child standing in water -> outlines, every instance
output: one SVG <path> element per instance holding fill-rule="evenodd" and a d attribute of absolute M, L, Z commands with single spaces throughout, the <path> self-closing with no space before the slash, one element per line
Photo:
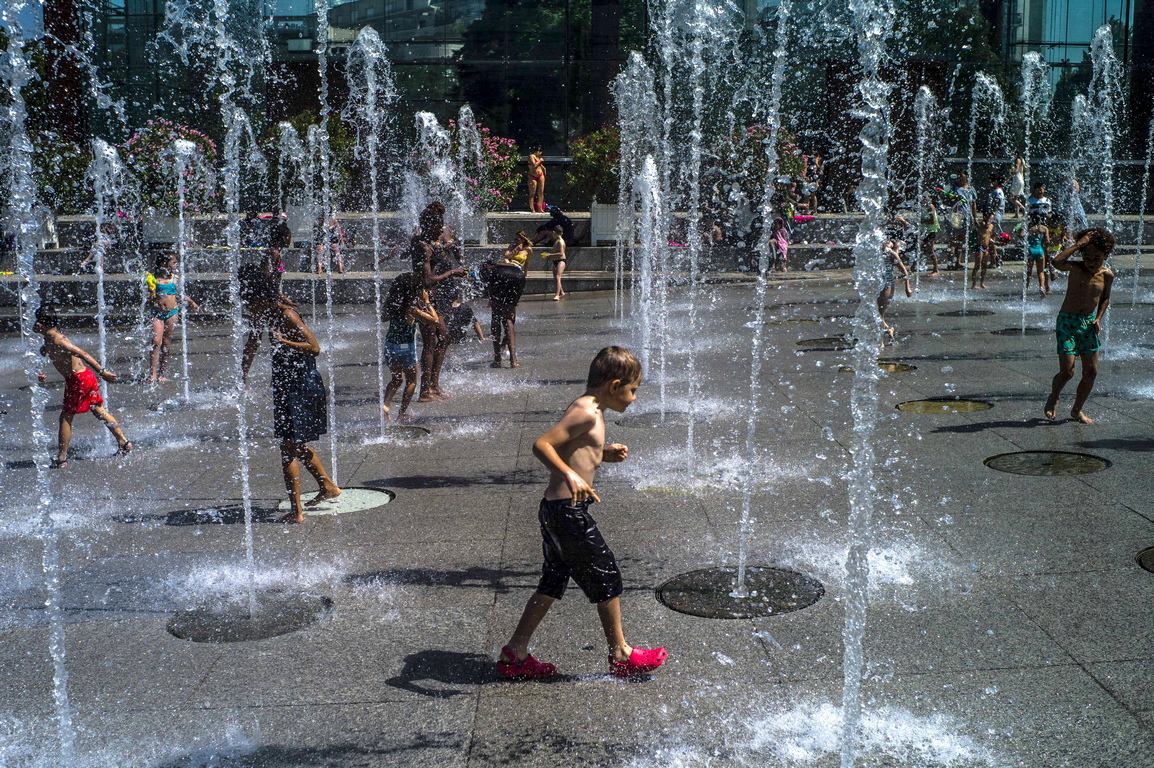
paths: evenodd
<path fill-rule="evenodd" d="M 1076 233 L 1074 244 L 1063 249 L 1054 259 L 1054 268 L 1069 273 L 1066 296 L 1056 321 L 1057 352 L 1059 359 L 1059 372 L 1053 377 L 1051 393 L 1043 409 L 1047 418 L 1054 419 L 1060 394 L 1066 383 L 1074 377 L 1075 356 L 1082 359 L 1082 374 L 1071 411 L 1071 418 L 1083 424 L 1093 423 L 1082 411 L 1096 380 L 1102 319 L 1109 305 L 1114 273 L 1104 265 L 1115 244 L 1113 236 L 1104 228 L 1091 228 Z M 1081 261 L 1068 261 L 1078 251 L 1082 256 Z"/>
<path fill-rule="evenodd" d="M 76 414 L 91 411 L 96 418 L 103 422 L 118 443 L 117 455 L 127 454 L 134 448 L 124 435 L 117 422 L 104 407 L 97 380 L 97 376 L 110 383 L 117 380 L 116 374 L 102 367 L 94 357 L 68 340 L 57 328 L 58 320 L 53 307 L 40 307 L 33 330 L 43 336 L 44 343 L 40 350 L 41 355 L 48 358 L 65 379 L 64 401 L 59 419 L 58 448 L 57 456 L 50 465 L 55 469 L 67 466 L 73 419 Z M 37 375 L 41 385 L 46 383 L 48 377 L 42 372 Z"/>
<path fill-rule="evenodd" d="M 530 598 L 511 640 L 502 649 L 496 666 L 500 675 L 507 678 L 548 678 L 556 674 L 556 665 L 538 661 L 527 650 L 533 633 L 554 602 L 561 599 L 571 576 L 595 605 L 609 649 L 608 662 L 612 674 L 624 677 L 650 672 L 660 666 L 668 655 L 663 647 L 650 650 L 633 647 L 626 643 L 622 630 L 619 598 L 624 588 L 615 558 L 588 512 L 589 504 L 601 501 L 592 486 L 597 469 L 602 461 L 619 462 L 627 459 L 627 446 L 619 444 L 605 445 L 604 409 L 623 413 L 634 400 L 642 379 L 640 363 L 629 351 L 612 345 L 599 351 L 590 367 L 585 394 L 570 404 L 560 421 L 534 443 L 534 454 L 550 471 L 550 480 L 538 512 L 543 541 L 544 560 L 542 577 L 535 593 Z"/>
<path fill-rule="evenodd" d="M 150 289 L 149 310 L 152 316 L 152 349 L 150 359 L 150 373 L 147 383 L 167 383 L 168 379 L 164 375 L 167 363 L 172 334 L 178 317 L 180 313 L 176 254 L 169 252 L 158 254 L 154 274 L 149 274 L 147 282 Z M 190 297 L 185 295 L 184 300 L 190 310 L 196 312 L 200 306 Z"/>
<path fill-rule="evenodd" d="M 991 252 L 995 226 L 993 217 L 988 213 L 978 227 L 978 235 L 971 279 L 971 289 L 986 289 L 985 279 L 987 266 L 992 258 Z"/>
<path fill-rule="evenodd" d="M 931 195 L 927 194 L 922 197 L 922 211 L 920 220 L 922 232 L 921 248 L 923 256 L 932 263 L 932 270 L 930 276 L 940 276 L 940 271 L 935 249 L 936 239 L 940 230 L 940 222 L 935 203 Z"/>
<path fill-rule="evenodd" d="M 1045 224 L 1039 221 L 1030 225 L 1027 236 L 1027 255 L 1028 261 L 1026 269 L 1026 288 L 1028 292 L 1031 272 L 1037 270 L 1040 294 L 1044 299 L 1049 293 L 1045 265 L 1045 258 L 1047 247 L 1049 243 L 1049 231 Z"/>
<path fill-rule="evenodd" d="M 384 319 L 389 325 L 385 338 L 385 361 L 391 373 L 391 379 L 385 390 L 383 409 L 386 418 L 391 419 L 391 403 L 398 389 L 404 384 L 398 421 L 409 420 L 408 410 L 416 389 L 418 376 L 415 336 L 417 324 L 436 325 L 439 321 L 439 316 L 431 305 L 427 292 L 416 275 L 412 273 L 402 273 L 395 278 L 386 299 Z"/>

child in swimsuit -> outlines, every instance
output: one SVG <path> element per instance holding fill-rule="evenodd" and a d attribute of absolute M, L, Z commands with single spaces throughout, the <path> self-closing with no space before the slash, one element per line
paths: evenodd
<path fill-rule="evenodd" d="M 491 312 L 491 323 L 490 328 L 494 354 L 494 359 L 489 367 L 498 368 L 502 367 L 502 348 L 508 348 L 511 368 L 520 367 L 516 357 L 515 340 L 516 309 L 525 285 L 525 265 L 532 252 L 532 241 L 522 230 L 504 254 L 504 259 L 487 270 L 485 278 Z"/>
<path fill-rule="evenodd" d="M 91 411 L 97 419 L 103 422 L 118 443 L 117 455 L 127 454 L 133 449 L 117 422 L 104 407 L 97 380 L 97 376 L 110 383 L 117 380 L 117 375 L 106 369 L 91 355 L 71 342 L 57 329 L 58 321 L 54 308 L 42 306 L 37 314 L 33 331 L 43 335 L 44 343 L 40 351 L 65 378 L 64 400 L 59 420 L 58 453 L 50 466 L 57 468 L 66 467 L 74 415 Z M 46 383 L 48 377 L 42 372 L 37 375 L 41 386 Z"/>
<path fill-rule="evenodd" d="M 601 501 L 592 485 L 600 463 L 625 461 L 629 450 L 622 444 L 605 444 L 605 409 L 623 413 L 635 399 L 642 378 L 640 362 L 626 349 L 608 346 L 599 352 L 590 366 L 585 393 L 570 404 L 558 423 L 535 441 L 532 453 L 549 469 L 550 479 L 537 513 L 543 542 L 544 560 L 540 582 L 527 603 L 516 629 L 497 660 L 497 671 L 502 677 L 514 679 L 543 679 L 556 675 L 556 665 L 536 660 L 528 651 L 531 637 L 555 601 L 562 598 L 572 578 L 596 608 L 608 647 L 608 668 L 615 676 L 630 677 L 652 672 L 667 659 L 665 648 L 645 649 L 629 646 L 623 635 L 620 606 L 623 583 L 618 565 L 589 511 L 590 504 Z"/>
<path fill-rule="evenodd" d="M 150 290 L 150 298 L 149 311 L 152 316 L 152 349 L 150 357 L 150 373 L 147 383 L 165 383 L 169 380 L 164 376 L 172 334 L 177 317 L 180 313 L 176 255 L 170 252 L 157 255 L 155 274 L 148 274 L 148 283 Z M 184 300 L 191 311 L 197 311 L 200 307 L 192 298 L 186 295 Z"/>
<path fill-rule="evenodd" d="M 1074 376 L 1075 357 L 1082 359 L 1082 376 L 1071 411 L 1072 420 L 1091 425 L 1092 420 L 1084 414 L 1083 408 L 1096 380 L 1100 342 L 1101 323 L 1109 304 L 1114 275 L 1105 263 L 1115 244 L 1113 236 L 1103 228 L 1092 228 L 1076 233 L 1073 244 L 1063 249 L 1054 259 L 1055 268 L 1069 274 L 1066 296 L 1056 321 L 1056 334 L 1059 371 L 1053 378 L 1051 392 L 1043 410 L 1047 418 L 1054 419 L 1061 390 Z M 1081 262 L 1073 262 L 1068 259 L 1080 251 L 1082 256 Z"/>
<path fill-rule="evenodd" d="M 565 239 L 559 234 L 554 233 L 553 238 L 553 244 L 557 250 L 551 252 L 543 253 L 541 258 L 552 262 L 552 268 L 555 285 L 555 293 L 553 300 L 558 301 L 566 295 L 562 286 L 562 276 L 565 270 L 567 260 Z"/>
<path fill-rule="evenodd" d="M 939 275 L 940 271 L 935 249 L 936 241 L 941 226 L 938 214 L 933 198 L 928 194 L 923 196 L 922 201 L 923 208 L 920 221 L 922 232 L 922 254 L 932 265 L 931 277 Z"/>
<path fill-rule="evenodd" d="M 987 267 L 991 257 L 991 252 L 994 229 L 994 218 L 992 214 L 987 213 L 978 227 L 978 236 L 973 269 L 971 277 L 971 289 L 986 289 L 985 279 Z"/>
<path fill-rule="evenodd" d="M 385 339 L 385 361 L 391 373 L 391 379 L 385 390 L 383 409 L 386 418 L 391 419 L 391 403 L 397 391 L 403 384 L 401 408 L 397 421 L 409 420 L 408 410 L 416 389 L 418 376 L 416 345 L 416 328 L 418 323 L 436 325 L 440 319 L 418 277 L 412 273 L 402 273 L 395 278 L 386 299 L 383 320 L 389 324 Z"/>
<path fill-rule="evenodd" d="M 1036 223 L 1029 227 L 1027 238 L 1027 252 L 1028 262 L 1026 268 L 1026 291 L 1028 289 L 1032 270 L 1037 272 L 1041 297 L 1045 297 L 1050 293 L 1044 266 L 1046 250 L 1049 240 L 1049 230 L 1043 223 Z"/>
<path fill-rule="evenodd" d="M 785 274 L 788 270 L 788 254 L 790 246 L 790 233 L 784 218 L 776 217 L 771 226 L 771 233 L 770 244 L 774 255 L 773 260 L 773 271 L 779 271 Z"/>

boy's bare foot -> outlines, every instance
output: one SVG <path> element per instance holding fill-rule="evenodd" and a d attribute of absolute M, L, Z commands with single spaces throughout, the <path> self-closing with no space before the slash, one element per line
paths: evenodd
<path fill-rule="evenodd" d="M 432 388 L 432 392 L 439 398 L 443 399 L 450 398 L 452 395 L 444 390 L 439 387 Z"/>
<path fill-rule="evenodd" d="M 940 271 L 935 269 L 935 270 L 930 273 L 929 274 L 930 277 L 935 277 L 940 275 Z"/>
<path fill-rule="evenodd" d="M 1071 410 L 1071 418 L 1080 423 L 1088 425 L 1094 422 L 1080 410 Z"/>
<path fill-rule="evenodd" d="M 418 402 L 434 402 L 441 399 L 429 391 L 421 394 L 418 399 Z"/>
<path fill-rule="evenodd" d="M 559 301 L 561 297 L 559 295 L 555 295 L 552 299 L 554 301 Z"/>
<path fill-rule="evenodd" d="M 979 286 L 980 289 L 987 289 L 987 287 L 983 280 Z"/>
<path fill-rule="evenodd" d="M 407 423 L 413 422 L 416 418 L 411 414 L 406 412 L 402 412 L 398 417 L 397 421 L 402 424 Z"/>
<path fill-rule="evenodd" d="M 164 376 L 160 376 L 159 378 L 158 376 L 157 382 L 162 384 L 171 382 L 168 378 Z"/>
<path fill-rule="evenodd" d="M 520 368 L 519 363 L 514 360 L 510 360 L 510 368 Z"/>
<path fill-rule="evenodd" d="M 145 383 L 153 385 L 157 383 L 157 377 L 151 375 L 145 379 Z"/>
<path fill-rule="evenodd" d="M 50 468 L 65 468 L 68 464 L 68 458 L 59 458 L 59 457 L 52 460 L 50 464 Z"/>
<path fill-rule="evenodd" d="M 134 446 L 131 441 L 126 440 L 124 443 L 120 444 L 114 456 L 123 456 L 133 452 Z"/>
<path fill-rule="evenodd" d="M 385 405 L 381 407 L 386 420 L 386 421 L 391 422 L 392 420 L 391 411 L 389 406 Z"/>
<path fill-rule="evenodd" d="M 1055 419 L 1056 413 L 1056 408 L 1058 401 L 1058 397 L 1051 393 L 1046 402 L 1044 408 L 1044 415 L 1051 420 Z"/>
<path fill-rule="evenodd" d="M 323 486 L 314 498 L 307 502 L 304 506 L 314 507 L 326 501 L 337 498 L 342 492 L 340 488 L 330 482 Z"/>
<path fill-rule="evenodd" d="M 289 524 L 300 524 L 305 522 L 305 518 L 302 511 L 298 511 L 294 513 L 289 513 L 277 519 L 277 522 Z"/>

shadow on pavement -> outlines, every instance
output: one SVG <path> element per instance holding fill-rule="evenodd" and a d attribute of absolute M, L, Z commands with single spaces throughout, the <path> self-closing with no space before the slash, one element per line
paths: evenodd
<path fill-rule="evenodd" d="M 496 671 L 494 660 L 481 654 L 429 649 L 407 655 L 404 660 L 404 666 L 398 675 L 385 681 L 389 686 L 432 698 L 445 698 L 472 693 L 472 691 L 428 686 L 417 683 L 425 681 L 453 686 L 474 686 L 502 682 Z M 576 681 L 576 677 L 559 674 L 546 680 L 533 681 L 538 684 L 551 684 Z"/>
<path fill-rule="evenodd" d="M 1129 438 L 1105 438 L 1079 442 L 1078 445 L 1084 448 L 1095 449 L 1109 449 L 1140 452 L 1149 452 L 1154 451 L 1154 438 L 1137 437 Z"/>
<path fill-rule="evenodd" d="M 935 433 L 975 433 L 993 429 L 1030 428 L 1045 426 L 1060 425 L 1064 420 L 1054 421 L 1039 417 L 1025 420 L 1004 420 L 938 427 L 931 431 Z"/>

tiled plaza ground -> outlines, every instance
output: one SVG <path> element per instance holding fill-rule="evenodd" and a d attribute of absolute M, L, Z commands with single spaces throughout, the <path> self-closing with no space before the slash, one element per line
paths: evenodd
<path fill-rule="evenodd" d="M 62 558 L 69 694 L 78 735 L 77 765 L 124 766 L 733 766 L 836 765 L 850 423 L 845 352 L 798 352 L 798 339 L 848 334 L 853 294 L 845 274 L 777 282 L 770 288 L 752 554 L 754 563 L 787 566 L 821 578 L 827 595 L 809 609 L 768 619 L 715 621 L 673 613 L 654 599 L 654 588 L 676 573 L 735 561 L 740 504 L 740 437 L 745 429 L 753 291 L 750 285 L 709 286 L 696 345 L 699 383 L 696 472 L 685 482 L 685 428 L 610 425 L 610 439 L 630 445 L 630 461 L 603 471 L 597 515 L 624 568 L 626 634 L 635 644 L 667 646 L 670 662 L 647 680 L 629 683 L 608 677 L 594 612 L 575 588 L 544 623 L 533 650 L 565 673 L 551 683 L 501 683 L 490 665 L 536 581 L 540 555 L 535 513 L 545 474 L 530 452 L 532 442 L 580 390 L 590 357 L 601 345 L 633 342 L 628 320 L 614 320 L 611 295 L 523 302 L 518 326 L 521 369 L 492 371 L 482 344 L 454 348 L 449 401 L 416 409 L 430 435 L 422 440 L 377 439 L 375 339 L 369 307 L 343 307 L 328 356 L 335 362 L 340 482 L 395 490 L 393 504 L 357 514 L 310 518 L 306 526 L 254 525 L 258 585 L 328 596 L 335 606 L 325 620 L 301 632 L 252 643 L 200 644 L 177 640 L 165 628 L 175 610 L 244 595 L 244 527 L 227 508 L 215 522 L 187 511 L 239 504 L 229 333 L 225 327 L 191 327 L 193 408 L 178 409 L 179 382 L 157 392 L 134 382 L 112 385 L 110 403 L 140 450 L 119 461 L 93 419 L 78 415 L 72 466 L 50 475 Z M 1016 284 L 1001 281 L 971 305 L 992 316 L 941 317 L 960 306 L 955 287 L 923 280 L 916 298 L 894 302 L 899 341 L 882 354 L 918 366 L 879 381 L 877 544 L 867 640 L 865 765 L 1154 766 L 1153 642 L 1154 576 L 1135 565 L 1135 554 L 1154 543 L 1152 305 L 1113 309 L 1110 348 L 1089 407 L 1094 426 L 1041 420 L 1041 403 L 1055 367 L 1052 335 L 994 335 L 1019 323 Z M 4 504 L 0 519 L 0 766 L 55 766 L 51 661 L 38 531 L 30 505 L 36 480 L 18 338 L 7 337 L 1 361 Z M 259 361 L 247 404 L 252 426 L 252 484 L 258 518 L 268 517 L 283 491 L 272 440 L 266 359 Z M 1113 462 L 1098 474 L 1055 477 L 1004 475 L 982 465 L 987 456 L 1031 448 L 1090 452 Z M 684 305 L 669 316 L 675 341 L 667 361 L 666 405 L 684 410 L 688 340 Z M 898 412 L 898 402 L 954 394 L 987 400 L 994 408 L 971 414 L 924 415 Z M 1059 301 L 1030 299 L 1029 324 L 1049 328 Z M 635 409 L 658 409 L 658 371 L 650 370 Z M 113 336 L 113 367 L 129 371 L 135 343 Z M 55 388 L 44 419 L 54 433 L 60 390 Z"/>

